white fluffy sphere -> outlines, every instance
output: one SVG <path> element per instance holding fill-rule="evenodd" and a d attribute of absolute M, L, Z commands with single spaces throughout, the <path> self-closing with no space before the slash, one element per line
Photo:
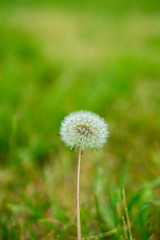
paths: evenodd
<path fill-rule="evenodd" d="M 81 148 L 82 152 L 83 150 L 92 149 L 96 149 L 101 148 L 106 141 L 106 140 L 108 136 L 108 124 L 98 115 L 89 111 L 79 111 L 72 113 L 65 117 L 66 118 L 62 121 L 60 131 L 60 135 L 64 143 L 68 146 L 72 148 Z"/>

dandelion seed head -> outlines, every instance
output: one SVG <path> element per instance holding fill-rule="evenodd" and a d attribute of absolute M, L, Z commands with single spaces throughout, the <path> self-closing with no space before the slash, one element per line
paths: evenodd
<path fill-rule="evenodd" d="M 81 148 L 83 150 L 92 149 L 96 149 L 101 148 L 106 141 L 108 136 L 108 124 L 98 115 L 89 111 L 78 111 L 72 113 L 65 117 L 61 124 L 60 132 L 60 136 L 61 136 L 63 142 L 72 149 L 75 147 L 77 150 L 77 148 Z"/>

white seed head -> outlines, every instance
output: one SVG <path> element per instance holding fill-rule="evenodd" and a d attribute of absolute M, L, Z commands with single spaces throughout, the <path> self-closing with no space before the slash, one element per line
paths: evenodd
<path fill-rule="evenodd" d="M 72 148 L 80 148 L 83 150 L 92 149 L 96 149 L 101 148 L 106 141 L 106 140 L 108 136 L 108 124 L 98 115 L 89 111 L 80 111 L 72 113 L 65 117 L 61 124 L 60 133 L 60 135 L 64 143 L 68 146 Z"/>

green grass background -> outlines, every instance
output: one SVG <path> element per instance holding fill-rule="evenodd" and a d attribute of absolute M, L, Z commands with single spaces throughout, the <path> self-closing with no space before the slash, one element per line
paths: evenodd
<path fill-rule="evenodd" d="M 0 7 L 0 240 L 25 240 L 76 239 L 76 222 L 75 218 L 76 200 L 76 187 L 77 153 L 67 149 L 58 136 L 61 121 L 68 113 L 83 109 L 90 110 L 101 115 L 109 124 L 110 136 L 103 150 L 83 155 L 81 178 L 81 208 L 82 234 L 85 239 L 96 234 L 92 239 L 130 239 L 125 233 L 122 218 L 126 219 L 123 203 L 122 192 L 123 186 L 125 190 L 133 238 L 137 240 L 158 240 L 160 235 L 160 142 L 160 93 L 160 4 L 158 0 L 150 1 L 139 0 L 135 1 L 106 1 L 99 0 L 67 1 L 0 1 Z M 117 232 L 107 237 L 99 235 L 116 228 Z"/>

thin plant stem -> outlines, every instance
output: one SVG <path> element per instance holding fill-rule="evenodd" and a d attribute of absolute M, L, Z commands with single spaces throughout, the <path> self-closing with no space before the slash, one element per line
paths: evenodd
<path fill-rule="evenodd" d="M 77 239 L 80 240 L 81 240 L 81 228 L 80 213 L 80 167 L 81 163 L 82 151 L 80 147 L 79 152 L 78 164 L 77 179 Z"/>
<path fill-rule="evenodd" d="M 124 206 L 126 217 L 128 227 L 129 237 L 130 240 L 133 240 L 131 229 L 131 225 L 128 212 L 126 200 L 125 191 L 123 187 L 122 191 L 123 197 Z"/>
<path fill-rule="evenodd" d="M 125 238 L 123 239 L 127 240 L 128 239 L 127 234 L 126 224 L 124 216 L 122 216 L 123 225 L 124 235 L 125 233 Z"/>

